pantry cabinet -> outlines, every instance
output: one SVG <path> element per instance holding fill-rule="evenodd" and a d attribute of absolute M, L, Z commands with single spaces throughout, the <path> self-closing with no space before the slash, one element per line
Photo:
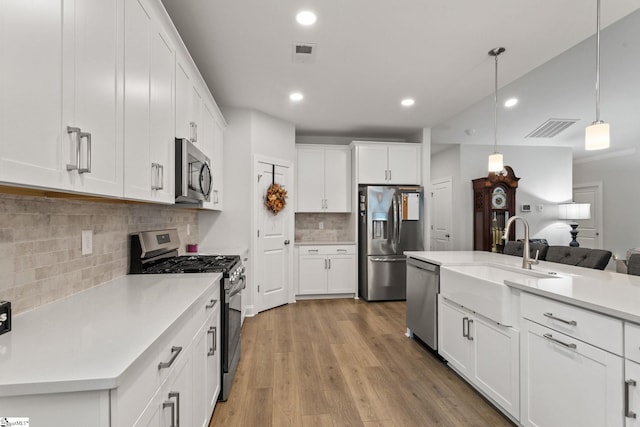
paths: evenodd
<path fill-rule="evenodd" d="M 356 294 L 356 254 L 354 245 L 319 245 L 317 246 L 304 246 L 299 248 L 298 271 L 299 284 L 298 289 L 298 295 L 319 295 Z"/>
<path fill-rule="evenodd" d="M 175 203 L 173 174 L 174 168 L 175 129 L 173 88 L 175 77 L 175 50 L 157 15 L 151 4 L 143 0 L 132 0 L 125 3 L 124 107 L 126 118 L 124 128 L 125 156 L 125 177 L 124 194 L 125 198 L 166 203 Z"/>
<path fill-rule="evenodd" d="M 298 145 L 296 150 L 297 154 L 297 212 L 351 212 L 351 153 L 348 147 L 341 147 L 313 145 Z"/>
<path fill-rule="evenodd" d="M 438 332 L 438 351 L 447 360 L 448 364 L 488 396 L 504 410 L 517 419 L 520 415 L 519 372 L 519 334 L 516 329 L 501 325 L 469 310 L 439 295 Z"/>
<path fill-rule="evenodd" d="M 122 196 L 122 182 L 123 140 L 119 131 L 122 127 L 119 105 L 121 100 L 122 64 L 121 33 L 123 0 L 102 1 L 98 0 L 31 1 L 10 0 L 0 2 L 0 43 L 3 59 L 0 66 L 0 100 L 2 104 L 0 118 L 0 182 L 117 197 Z"/>
<path fill-rule="evenodd" d="M 421 155 L 420 145 L 412 143 L 388 143 L 360 142 L 356 141 L 352 143 L 356 153 L 357 175 L 358 184 L 420 185 L 421 181 L 420 161 Z"/>

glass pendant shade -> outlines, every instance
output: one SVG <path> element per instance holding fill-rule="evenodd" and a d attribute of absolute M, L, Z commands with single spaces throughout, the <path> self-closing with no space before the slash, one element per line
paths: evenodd
<path fill-rule="evenodd" d="M 500 172 L 504 169 L 503 159 L 503 155 L 500 153 L 495 153 L 490 155 L 488 161 L 488 168 L 489 172 L 499 173 Z"/>
<path fill-rule="evenodd" d="M 610 144 L 610 131 L 609 124 L 601 121 L 598 121 L 593 123 L 589 126 L 585 128 L 585 150 L 597 150 L 609 148 Z"/>

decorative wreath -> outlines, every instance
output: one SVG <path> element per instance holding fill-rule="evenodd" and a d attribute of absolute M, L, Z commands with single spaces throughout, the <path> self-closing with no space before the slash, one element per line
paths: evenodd
<path fill-rule="evenodd" d="M 277 183 L 273 183 L 268 189 L 266 193 L 265 206 L 272 211 L 274 215 L 277 215 L 286 205 L 287 192 L 283 186 Z"/>

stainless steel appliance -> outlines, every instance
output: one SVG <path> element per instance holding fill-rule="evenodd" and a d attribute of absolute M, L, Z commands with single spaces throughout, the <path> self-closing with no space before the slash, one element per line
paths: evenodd
<path fill-rule="evenodd" d="M 418 186 L 359 186 L 359 224 L 358 231 L 359 247 L 358 266 L 359 296 L 368 301 L 395 300 L 406 300 L 406 258 L 403 251 L 423 251 L 423 188 Z"/>
<path fill-rule="evenodd" d="M 218 400 L 227 401 L 233 379 L 240 359 L 241 347 L 241 321 L 242 317 L 241 306 L 241 292 L 246 285 L 245 269 L 238 255 L 225 256 L 221 255 L 190 255 L 178 256 L 178 250 L 180 243 L 177 229 L 167 229 L 135 233 L 130 236 L 130 255 L 129 274 L 195 273 L 206 273 L 211 272 L 222 273 L 221 305 L 222 353 L 222 388 Z"/>
<path fill-rule="evenodd" d="M 205 155 L 188 139 L 176 138 L 175 143 L 175 190 L 176 202 L 189 203 L 199 203 L 203 201 L 209 201 L 212 188 L 212 175 L 210 165 L 210 159 Z"/>
<path fill-rule="evenodd" d="M 414 336 L 434 350 L 437 350 L 437 296 L 439 292 L 439 286 L 440 266 L 410 257 L 407 260 L 407 284 L 406 321 L 407 327 Z"/>

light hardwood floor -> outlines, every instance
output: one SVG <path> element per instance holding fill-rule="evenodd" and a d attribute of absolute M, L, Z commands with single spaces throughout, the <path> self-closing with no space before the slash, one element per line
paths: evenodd
<path fill-rule="evenodd" d="M 381 427 L 437 426 L 509 426 L 513 425 L 451 370 L 412 340 L 405 337 L 405 302 L 368 303 L 351 299 L 335 300 L 302 301 L 273 309 L 246 319 L 242 331 L 242 355 L 228 401 L 217 403 L 210 427 L 352 426 Z"/>

